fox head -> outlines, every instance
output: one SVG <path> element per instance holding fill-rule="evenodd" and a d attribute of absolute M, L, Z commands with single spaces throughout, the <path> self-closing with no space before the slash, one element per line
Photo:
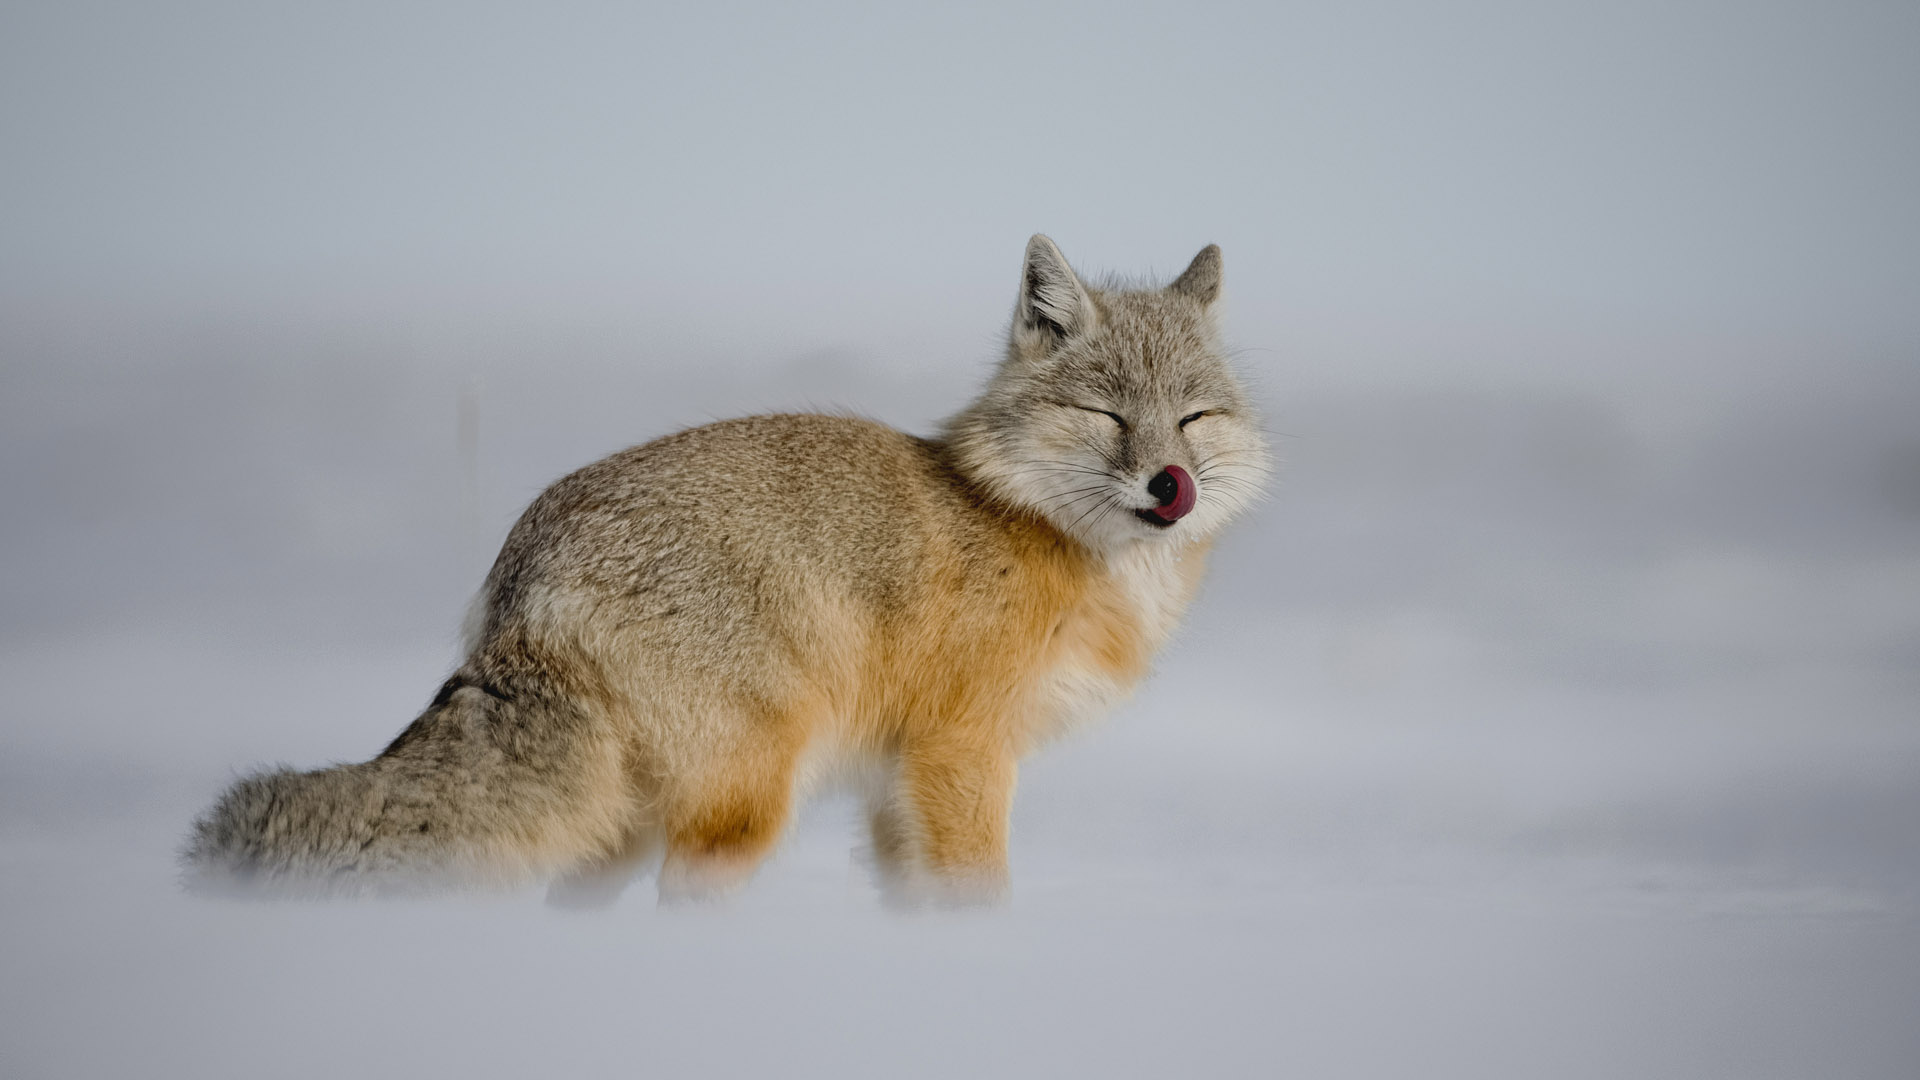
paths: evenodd
<path fill-rule="evenodd" d="M 963 469 L 1002 500 L 1042 516 L 1062 531 L 1096 550 L 1109 551 L 1135 543 L 1190 541 L 1208 536 L 1258 497 L 1269 465 L 1259 420 L 1222 350 L 1214 309 L 1223 276 L 1220 249 L 1210 244 L 1171 285 L 1155 289 L 1087 286 L 1048 237 L 1035 234 L 1027 247 L 1006 357 L 977 401 L 951 423 L 948 434 Z"/>

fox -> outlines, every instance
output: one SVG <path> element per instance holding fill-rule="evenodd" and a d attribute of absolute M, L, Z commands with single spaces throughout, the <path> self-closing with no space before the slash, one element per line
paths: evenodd
<path fill-rule="evenodd" d="M 718 900 L 738 891 L 777 846 L 801 799 L 824 782 L 843 782 L 862 802 L 881 895 L 909 904 L 997 904 L 1009 896 L 1008 838 L 1018 762 L 1032 751 L 1112 708 L 1132 692 L 1194 598 L 1217 534 L 1261 497 L 1270 466 L 1260 421 L 1220 335 L 1221 249 L 1209 244 L 1165 287 L 1083 279 L 1046 235 L 1028 242 L 1004 354 L 977 397 L 928 438 L 850 415 L 780 414 L 721 420 L 627 449 L 569 474 L 538 495 L 511 528 L 464 625 L 463 659 L 419 715 L 372 760 L 303 772 L 281 767 L 238 778 L 193 824 L 182 853 L 188 887 L 306 895 L 400 891 L 431 884 L 546 883 L 552 902 L 602 907 L 652 867 L 662 904 Z"/>

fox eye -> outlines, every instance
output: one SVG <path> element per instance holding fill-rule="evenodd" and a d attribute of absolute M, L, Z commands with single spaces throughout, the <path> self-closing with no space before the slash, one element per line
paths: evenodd
<path fill-rule="evenodd" d="M 1191 414 L 1182 418 L 1179 422 L 1179 427 L 1183 428 L 1192 422 L 1206 416 L 1211 415 L 1212 410 L 1203 410 Z"/>
<path fill-rule="evenodd" d="M 1127 422 L 1117 413 L 1107 410 L 1089 406 L 1079 405 L 1071 406 L 1086 412 L 1102 415 L 1110 419 L 1124 431 L 1128 428 Z"/>

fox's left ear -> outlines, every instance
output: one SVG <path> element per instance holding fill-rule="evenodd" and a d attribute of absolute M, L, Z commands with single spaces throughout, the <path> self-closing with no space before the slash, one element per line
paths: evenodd
<path fill-rule="evenodd" d="M 1203 308 L 1212 304 L 1219 296 L 1222 276 L 1222 255 L 1218 245 L 1210 244 L 1198 253 L 1184 272 L 1167 287 L 1167 291 L 1189 297 L 1198 302 Z"/>

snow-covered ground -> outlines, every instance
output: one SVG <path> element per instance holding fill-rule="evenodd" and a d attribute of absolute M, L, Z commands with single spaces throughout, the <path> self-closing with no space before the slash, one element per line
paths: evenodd
<path fill-rule="evenodd" d="M 199 653 L 156 642 L 73 661 L 29 653 L 10 656 L 4 678 L 70 750 L 7 748 L 0 859 L 6 1076 L 496 1076 L 630 1073 L 693 1076 L 1164 1076 L 1168 1075 L 1898 1077 L 1920 1058 L 1920 931 L 1915 909 L 1920 777 L 1912 728 L 1788 734 L 1702 718 L 1700 702 L 1514 695 L 1438 705 L 1403 698 L 1343 710 L 1338 699 L 1291 696 L 1257 634 L 1205 660 L 1189 646 L 1124 717 L 1031 765 L 1017 810 L 1016 899 L 1004 912 L 902 915 L 882 911 L 855 855 L 850 807 L 822 802 L 739 901 L 723 911 L 656 910 L 644 881 L 604 913 L 547 909 L 536 894 L 357 904 L 254 904 L 193 899 L 173 887 L 172 846 L 244 746 L 307 762 L 368 751 L 437 672 L 434 656 L 270 658 L 245 649 Z"/>

